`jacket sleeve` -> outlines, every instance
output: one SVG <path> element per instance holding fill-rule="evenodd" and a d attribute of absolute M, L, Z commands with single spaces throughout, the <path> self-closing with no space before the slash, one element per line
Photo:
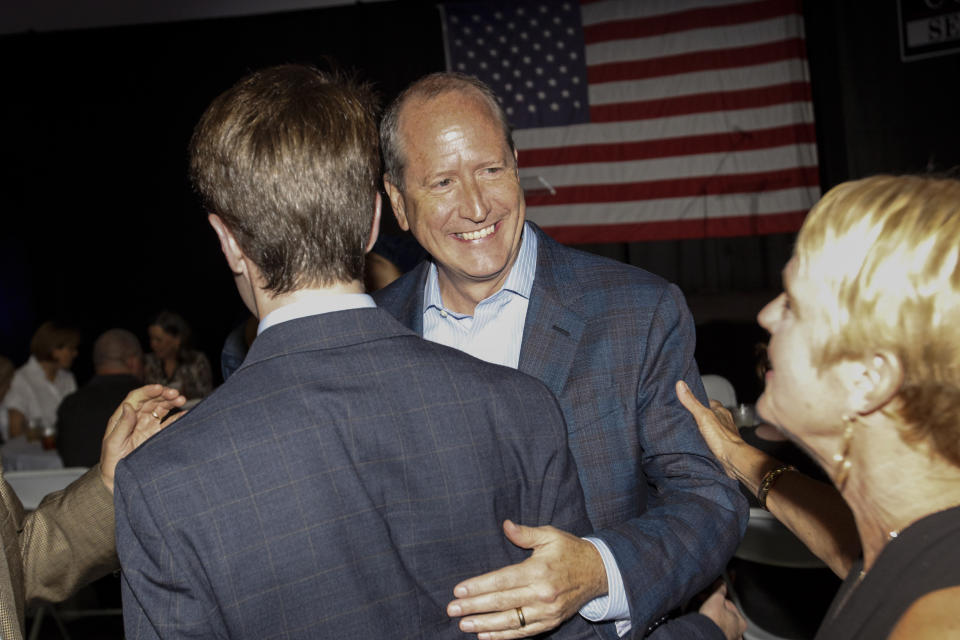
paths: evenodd
<path fill-rule="evenodd" d="M 748 516 L 747 504 L 734 481 L 726 475 L 704 442 L 693 419 L 676 398 L 674 387 L 676 380 L 684 379 L 703 402 L 705 396 L 693 355 L 695 339 L 693 321 L 679 290 L 673 284 L 663 290 L 646 337 L 636 395 L 637 433 L 642 452 L 640 460 L 648 486 L 646 512 L 594 534 L 606 542 L 617 561 L 625 586 L 633 633 L 640 637 L 653 620 L 682 605 L 719 576 L 743 534 Z"/>
<path fill-rule="evenodd" d="M 652 640 L 725 640 L 725 636 L 719 626 L 703 614 L 694 612 L 667 621 L 655 629 L 648 637 Z"/>
<path fill-rule="evenodd" d="M 55 602 L 63 600 L 87 583 L 119 568 L 114 539 L 114 516 L 111 495 L 100 479 L 100 467 L 96 465 L 62 491 L 54 492 L 45 497 L 36 510 L 24 516 L 19 499 L 14 500 L 13 509 L 19 517 L 18 537 L 23 569 L 24 592 L 27 603 L 37 599 Z M 4 491 L 10 490 L 4 481 Z"/>
<path fill-rule="evenodd" d="M 123 568 L 121 586 L 122 590 L 125 637 L 134 640 L 182 638 L 223 638 L 227 635 L 213 627 L 214 621 L 220 618 L 212 611 L 215 607 L 203 588 L 201 576 L 192 576 L 187 573 L 182 555 L 173 551 L 168 537 L 170 533 L 161 526 L 161 521 L 126 460 L 117 465 L 115 495 L 117 518 L 117 548 Z"/>

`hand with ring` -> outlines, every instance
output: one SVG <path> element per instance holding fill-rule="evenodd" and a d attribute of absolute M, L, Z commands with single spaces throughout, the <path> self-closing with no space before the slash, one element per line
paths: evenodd
<path fill-rule="evenodd" d="M 177 389 L 168 388 L 158 384 L 151 384 L 131 391 L 109 419 L 101 448 L 100 468 L 101 478 L 105 486 L 112 492 L 115 468 L 118 462 L 150 437 L 175 421 L 176 417 L 163 423 L 163 419 L 175 408 L 182 407 L 186 400 Z"/>
<path fill-rule="evenodd" d="M 508 520 L 503 525 L 505 536 L 518 547 L 534 550 L 532 555 L 522 562 L 463 581 L 454 588 L 455 600 L 447 605 L 448 616 L 462 618 L 459 625 L 461 631 L 478 634 L 478 640 L 508 640 L 533 636 L 552 630 L 577 613 L 581 606 L 607 592 L 607 579 L 601 556 L 590 542 L 550 526 L 532 527 L 520 526 Z"/>

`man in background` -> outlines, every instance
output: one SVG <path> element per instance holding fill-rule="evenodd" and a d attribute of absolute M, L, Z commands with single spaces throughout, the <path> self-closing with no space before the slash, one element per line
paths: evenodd
<path fill-rule="evenodd" d="M 57 412 L 57 448 L 65 467 L 91 467 L 99 460 L 103 429 L 103 425 L 128 393 L 142 384 L 143 366 L 143 356 L 141 344 L 135 335 L 125 329 L 113 328 L 101 334 L 94 343 L 92 355 L 95 375 L 88 383 L 62 401 Z"/>
<path fill-rule="evenodd" d="M 376 306 L 362 288 L 364 255 L 375 243 L 379 220 L 377 139 L 372 96 L 366 88 L 308 67 L 288 65 L 253 73 L 214 100 L 197 125 L 191 143 L 191 172 L 243 302 L 259 320 L 259 333 L 239 369 L 215 392 L 118 468 L 117 537 L 122 570 L 126 638 L 463 638 L 445 611 L 447 595 L 459 579 L 522 559 L 527 553 L 503 539 L 498 525 L 506 518 L 584 532 L 589 527 L 559 408 L 550 392 L 535 379 L 422 340 Z M 559 637 L 592 637 L 595 629 L 580 619 L 558 630 Z"/>

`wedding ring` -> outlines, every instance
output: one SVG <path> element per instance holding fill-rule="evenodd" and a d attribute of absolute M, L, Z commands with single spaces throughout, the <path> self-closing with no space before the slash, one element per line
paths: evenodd
<path fill-rule="evenodd" d="M 523 615 L 522 607 L 517 607 L 515 611 L 516 611 L 519 621 L 520 627 L 524 627 L 526 623 L 524 613 Z"/>
<path fill-rule="evenodd" d="M 152 416 L 158 420 L 161 420 L 161 416 L 155 411 L 157 410 L 153 410 L 152 412 Z"/>

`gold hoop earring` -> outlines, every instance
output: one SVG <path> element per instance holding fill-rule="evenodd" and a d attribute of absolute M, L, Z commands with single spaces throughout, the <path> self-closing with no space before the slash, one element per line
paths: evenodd
<path fill-rule="evenodd" d="M 844 415 L 842 419 L 846 424 L 843 436 L 842 450 L 833 456 L 833 460 L 837 463 L 836 476 L 835 482 L 839 490 L 842 492 L 847 481 L 852 463 L 848 458 L 853 432 L 853 427 L 856 420 L 855 416 Z"/>

